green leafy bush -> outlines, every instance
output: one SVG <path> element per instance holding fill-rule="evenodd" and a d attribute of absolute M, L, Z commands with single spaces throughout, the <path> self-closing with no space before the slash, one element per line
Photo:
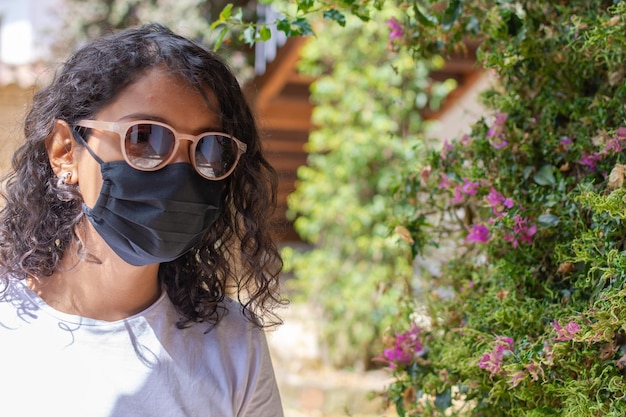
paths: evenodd
<path fill-rule="evenodd" d="M 394 42 L 422 58 L 456 49 L 470 35 L 482 40 L 478 61 L 498 77 L 500 84 L 483 96 L 492 113 L 474 125 L 470 133 L 427 153 L 419 170 L 409 168 L 398 186 L 395 204 L 409 214 L 397 219 L 417 259 L 442 259 L 439 272 L 422 271 L 415 285 L 420 296 L 403 299 L 404 312 L 398 315 L 379 359 L 390 367 L 396 380 L 385 395 L 401 415 L 520 416 L 621 416 L 626 414 L 626 252 L 625 244 L 626 191 L 625 187 L 626 99 L 625 77 L 626 3 L 619 1 L 478 1 L 444 3 L 412 2 L 399 25 L 403 35 Z"/>
<path fill-rule="evenodd" d="M 389 235 L 388 227 L 394 212 L 393 190 L 403 170 L 416 165 L 418 151 L 416 135 L 425 127 L 419 111 L 424 107 L 437 105 L 453 85 L 449 83 L 433 85 L 428 78 L 430 68 L 443 60 L 415 60 L 408 51 L 395 52 L 390 48 L 388 20 L 400 10 L 388 7 L 369 22 L 352 17 L 347 18 L 343 26 L 326 23 L 302 53 L 301 71 L 318 79 L 312 86 L 312 101 L 316 104 L 313 121 L 317 127 L 311 134 L 307 145 L 308 165 L 299 169 L 297 189 L 289 198 L 289 208 L 296 218 L 295 225 L 300 235 L 314 246 L 310 251 L 298 252 L 288 247 L 284 252 L 287 267 L 297 278 L 291 281 L 298 290 L 296 294 L 319 308 L 329 360 L 337 366 L 372 367 L 371 358 L 382 348 L 381 336 L 399 311 L 397 299 L 411 289 L 411 251 Z"/>

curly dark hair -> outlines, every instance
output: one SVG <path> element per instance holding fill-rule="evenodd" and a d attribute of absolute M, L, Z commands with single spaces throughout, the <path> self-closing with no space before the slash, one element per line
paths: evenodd
<path fill-rule="evenodd" d="M 92 117 L 147 71 L 159 66 L 182 78 L 204 95 L 207 87 L 219 101 L 222 130 L 247 143 L 247 151 L 243 154 L 235 171 L 226 179 L 219 217 L 200 243 L 178 259 L 160 265 L 159 278 L 182 317 L 178 324 L 181 328 L 193 322 L 217 323 L 224 313 L 221 302 L 227 294 L 236 293 L 247 318 L 259 326 L 269 326 L 280 322 L 272 308 L 285 302 L 279 295 L 279 273 L 282 267 L 280 255 L 272 236 L 271 215 L 276 203 L 277 174 L 262 155 L 260 139 L 254 118 L 237 80 L 225 63 L 215 54 L 204 47 L 176 34 L 160 24 L 150 24 L 124 30 L 98 39 L 77 50 L 58 71 L 50 85 L 36 93 L 24 123 L 25 142 L 12 157 L 12 169 L 4 179 L 2 194 L 6 202 L 0 213 L 0 266 L 6 283 L 7 276 L 44 278 L 53 274 L 71 242 L 77 242 L 82 257 L 89 256 L 78 237 L 77 228 L 86 221 L 82 209 L 82 198 L 77 188 L 58 181 L 51 168 L 44 141 L 51 134 L 56 120 L 62 120 L 73 126 L 78 120 Z"/>

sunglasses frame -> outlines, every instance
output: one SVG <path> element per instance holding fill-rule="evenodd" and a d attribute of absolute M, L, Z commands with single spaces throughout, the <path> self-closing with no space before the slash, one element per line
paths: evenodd
<path fill-rule="evenodd" d="M 189 158 L 196 172 L 204 178 L 211 180 L 220 180 L 226 178 L 233 172 L 237 165 L 242 154 L 247 151 L 247 145 L 233 136 L 222 132 L 204 132 L 198 135 L 192 135 L 180 133 L 168 124 L 151 120 L 137 120 L 126 122 L 111 122 L 88 119 L 83 119 L 74 124 L 77 126 L 115 133 L 119 136 L 121 149 L 124 159 L 129 165 L 136 169 L 143 171 L 155 171 L 160 169 L 167 165 L 175 156 L 182 140 L 186 140 L 192 142 L 189 151 Z M 125 140 L 127 132 L 131 127 L 140 124 L 147 124 L 160 126 L 170 130 L 174 135 L 174 146 L 170 156 L 154 167 L 150 168 L 139 167 L 130 161 L 126 151 Z M 219 177 L 208 177 L 200 172 L 196 165 L 195 151 L 198 142 L 203 138 L 210 135 L 217 135 L 229 138 L 234 141 L 237 146 L 237 151 L 235 159 L 229 170 Z"/>

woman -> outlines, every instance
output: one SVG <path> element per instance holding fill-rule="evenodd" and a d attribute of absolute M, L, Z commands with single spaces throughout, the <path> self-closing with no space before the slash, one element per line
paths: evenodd
<path fill-rule="evenodd" d="M 0 392 L 3 414 L 14 416 L 282 416 L 280 400 L 262 327 L 278 323 L 270 309 L 283 301 L 278 296 L 280 257 L 268 233 L 269 212 L 275 200 L 276 174 L 263 157 L 255 122 L 234 76 L 214 54 L 154 23 L 104 37 L 78 50 L 65 64 L 49 86 L 37 93 L 25 121 L 25 144 L 16 151 L 4 189 L 5 205 L 0 214 L 0 260 L 4 289 L 0 303 L 0 353 L 5 362 L 0 373 Z M 227 295 L 236 294 L 239 302 L 233 301 Z"/>

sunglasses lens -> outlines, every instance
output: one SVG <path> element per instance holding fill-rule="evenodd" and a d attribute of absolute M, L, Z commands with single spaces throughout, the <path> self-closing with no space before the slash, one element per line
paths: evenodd
<path fill-rule="evenodd" d="M 125 140 L 125 148 L 127 157 L 130 164 L 140 169 L 149 169 L 157 167 L 167 159 L 171 154 L 174 148 L 175 142 L 175 134 L 169 129 L 159 125 L 144 123 L 140 123 L 130 127 L 126 133 Z"/>
<path fill-rule="evenodd" d="M 196 145 L 195 154 L 195 163 L 197 171 L 206 178 L 217 178 L 223 175 L 229 171 L 237 160 L 238 152 L 238 146 L 232 138 L 222 135 L 212 134 L 203 137 Z"/>

